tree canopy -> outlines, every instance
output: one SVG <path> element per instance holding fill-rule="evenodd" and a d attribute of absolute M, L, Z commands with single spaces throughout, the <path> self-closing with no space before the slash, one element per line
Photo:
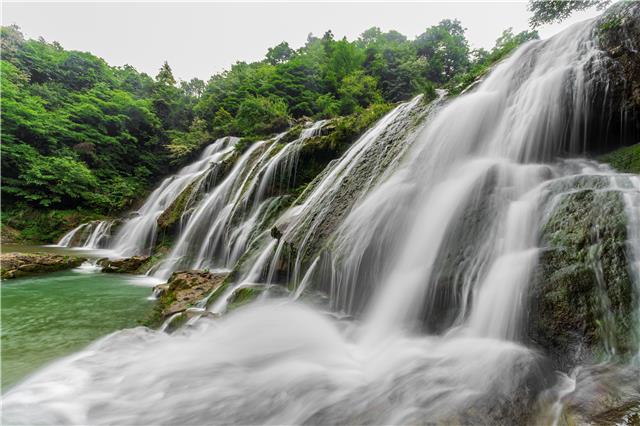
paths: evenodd
<path fill-rule="evenodd" d="M 535 28 L 541 25 L 556 22 L 560 22 L 569 17 L 573 12 L 587 9 L 595 6 L 599 9 L 603 9 L 612 2 L 610 0 L 530 0 L 528 6 L 532 15 L 530 19 L 530 25 Z"/>

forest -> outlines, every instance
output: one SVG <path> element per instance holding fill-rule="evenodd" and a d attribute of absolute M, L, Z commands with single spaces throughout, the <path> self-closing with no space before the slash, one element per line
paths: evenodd
<path fill-rule="evenodd" d="M 510 28 L 504 31 L 491 50 L 469 48 L 463 24 L 456 20 L 444 20 L 411 40 L 397 31 L 384 32 L 375 27 L 365 30 L 357 40 L 336 39 L 330 30 L 320 37 L 309 34 L 306 44 L 297 50 L 284 41 L 266 52 L 264 59 L 253 63 L 239 62 L 205 82 L 196 78 L 177 82 L 169 64 L 164 62 L 154 78 L 127 65 L 115 68 L 91 53 L 65 50 L 58 42 L 25 39 L 17 26 L 2 27 L 2 218 L 5 234 L 19 240 L 48 241 L 81 222 L 116 214 L 130 209 L 151 190 L 154 183 L 194 158 L 204 146 L 225 135 L 239 136 L 250 142 L 281 132 L 297 122 L 340 116 L 365 114 L 373 120 L 392 105 L 420 93 L 432 98 L 439 87 L 457 94 L 523 42 L 538 38 L 537 31 L 525 31 L 515 35 Z"/>

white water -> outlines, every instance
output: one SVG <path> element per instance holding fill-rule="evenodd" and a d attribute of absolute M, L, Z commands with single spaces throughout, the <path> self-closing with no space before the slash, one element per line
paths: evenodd
<path fill-rule="evenodd" d="M 358 316 L 359 321 L 344 320 L 339 313 L 290 301 L 258 301 L 219 320 L 204 319 L 172 335 L 140 328 L 116 333 L 40 372 L 5 395 L 3 416 L 11 423 L 148 424 L 410 424 L 438 422 L 477 424 L 525 423 L 539 392 L 549 387 L 552 375 L 536 350 L 527 347 L 520 329 L 525 320 L 522 304 L 536 266 L 541 226 L 563 196 L 576 190 L 575 184 L 581 177 L 604 176 L 609 184 L 599 190 L 622 192 L 629 214 L 629 252 L 636 266 L 640 250 L 638 210 L 638 176 L 619 175 L 595 163 L 578 160 L 559 162 L 555 158 L 568 151 L 579 156 L 587 140 L 581 130 L 591 89 L 583 71 L 586 64 L 598 65 L 598 53 L 590 43 L 591 22 L 574 26 L 551 40 L 529 43 L 496 68 L 477 89 L 453 101 L 428 121 L 404 155 L 399 152 L 397 167 L 377 170 L 350 197 L 358 202 L 348 211 L 320 256 L 311 243 L 334 212 L 340 188 L 364 165 L 363 157 L 379 153 L 383 133 L 397 128 L 420 99 L 400 106 L 386 116 L 325 171 L 301 205 L 288 210 L 277 222 L 285 235 L 279 240 L 250 237 L 268 201 L 261 179 L 280 161 L 274 140 L 253 144 L 237 161 L 227 177 L 206 194 L 190 216 L 162 276 L 179 266 L 230 265 L 251 241 L 261 242 L 247 272 L 209 310 L 223 312 L 234 289 L 254 283 L 274 268 L 285 242 L 295 242 L 299 250 L 291 283 L 298 286 L 294 299 L 313 286 L 327 290 L 330 308 Z M 559 418 L 562 405 L 551 406 L 551 418 Z M 575 389 L 570 387 L 559 392 L 561 398 Z M 382 172 L 385 180 L 374 180 Z"/>

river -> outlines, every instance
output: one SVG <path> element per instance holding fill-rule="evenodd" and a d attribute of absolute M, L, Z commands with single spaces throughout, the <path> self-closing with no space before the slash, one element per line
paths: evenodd
<path fill-rule="evenodd" d="M 95 339 L 120 329 L 136 326 L 147 314 L 153 304 L 149 299 L 150 288 L 139 284 L 133 275 L 105 274 L 91 268 L 77 268 L 68 271 L 4 281 L 0 289 L 1 294 L 2 348 L 2 388 L 3 392 L 42 366 L 82 348 Z M 55 248 L 5 245 L 4 251 L 13 251 L 18 248 L 22 251 L 61 251 Z"/>

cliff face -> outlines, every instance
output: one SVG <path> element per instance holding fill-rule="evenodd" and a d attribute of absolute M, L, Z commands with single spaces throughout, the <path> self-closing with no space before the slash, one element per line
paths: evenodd
<path fill-rule="evenodd" d="M 640 142 L 640 59 L 640 2 L 619 2 L 604 13 L 599 19 L 596 26 L 595 42 L 606 55 L 604 62 L 607 77 L 605 83 L 601 86 L 602 90 L 595 102 L 602 101 L 601 112 L 601 118 L 606 118 L 608 122 L 604 129 L 608 148 L 614 148 L 620 145 L 630 145 Z"/>

